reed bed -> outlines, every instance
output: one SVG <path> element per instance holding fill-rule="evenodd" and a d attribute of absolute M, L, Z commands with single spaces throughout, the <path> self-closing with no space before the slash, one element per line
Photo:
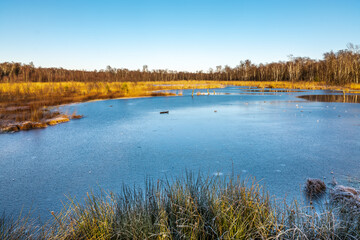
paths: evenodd
<path fill-rule="evenodd" d="M 167 82 L 38 82 L 16 83 L 0 83 L 1 100 L 25 98 L 30 98 L 39 99 L 37 98 L 71 97 L 80 100 L 84 99 L 96 97 L 102 98 L 121 97 L 127 97 L 150 96 L 152 91 L 167 90 L 210 88 L 220 88 L 225 86 L 219 83 L 215 83 L 210 81 L 169 81 Z"/>
<path fill-rule="evenodd" d="M 98 194 L 90 193 L 81 203 L 72 198 L 65 204 L 63 210 L 58 213 L 52 212 L 53 220 L 43 226 L 35 226 L 23 221 L 13 221 L 3 218 L 0 222 L 0 239 L 150 239 L 360 239 L 360 211 L 331 204 L 326 204 L 324 208 L 315 210 L 314 206 L 302 207 L 295 200 L 291 205 L 279 204 L 253 179 L 227 178 L 195 176 L 188 173 L 185 178 L 180 178 L 170 181 L 159 181 L 155 183 L 148 182 L 145 189 L 130 188 L 125 185 L 120 194 L 102 191 Z"/>

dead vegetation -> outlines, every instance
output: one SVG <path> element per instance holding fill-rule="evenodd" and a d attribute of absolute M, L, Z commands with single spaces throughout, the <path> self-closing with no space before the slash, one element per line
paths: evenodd
<path fill-rule="evenodd" d="M 325 183 L 322 180 L 318 179 L 314 179 L 308 178 L 310 179 L 307 179 L 305 188 L 306 192 L 309 197 L 317 197 L 325 193 L 327 188 Z"/>
<path fill-rule="evenodd" d="M 331 199 L 335 201 L 344 204 L 349 207 L 354 208 L 360 211 L 360 190 L 352 187 L 348 187 L 341 185 L 337 185 L 330 191 Z"/>

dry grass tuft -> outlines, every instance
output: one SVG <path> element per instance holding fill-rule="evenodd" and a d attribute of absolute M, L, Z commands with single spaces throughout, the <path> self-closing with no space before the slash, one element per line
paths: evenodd
<path fill-rule="evenodd" d="M 310 197 L 315 197 L 324 194 L 326 191 L 326 185 L 322 180 L 318 179 L 307 179 L 305 188 L 306 192 Z"/>

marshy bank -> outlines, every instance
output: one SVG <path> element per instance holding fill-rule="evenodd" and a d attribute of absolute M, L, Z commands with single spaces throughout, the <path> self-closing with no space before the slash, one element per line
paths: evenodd
<path fill-rule="evenodd" d="M 359 209 L 329 202 L 316 210 L 313 205 L 306 206 L 295 201 L 289 204 L 272 196 L 257 182 L 251 178 L 244 179 L 233 177 L 228 178 L 195 176 L 187 173 L 187 177 L 147 183 L 145 188 L 132 188 L 124 186 L 119 194 L 102 191 L 98 194 L 89 193 L 83 201 L 79 202 L 73 198 L 69 198 L 60 212 L 49 212 L 53 220 L 42 225 L 38 225 L 36 220 L 25 217 L 14 219 L 4 216 L 0 220 L 0 239 L 7 239 L 360 239 L 360 216 Z"/>
<path fill-rule="evenodd" d="M 52 109 L 57 105 L 103 99 L 107 99 L 137 97 L 169 96 L 182 95 L 181 89 L 212 88 L 220 88 L 224 86 L 220 83 L 206 82 L 184 81 L 177 81 L 175 82 L 151 82 L 79 82 L 67 82 L 49 83 L 37 82 L 15 83 L 0 83 L 0 132 L 15 132 L 21 130 L 28 130 L 36 128 L 42 128 L 64 122 L 74 119 L 80 119 L 81 115 L 63 113 Z M 176 93 L 169 90 L 180 90 Z"/>
<path fill-rule="evenodd" d="M 261 92 L 266 92 L 277 93 L 293 89 L 306 89 L 317 90 L 321 89 L 338 90 L 349 92 L 360 89 L 360 84 L 349 84 L 341 87 L 337 86 L 329 85 L 324 82 L 268 82 L 246 81 L 156 81 L 152 82 L 21 82 L 0 83 L 0 132 L 15 132 L 21 130 L 28 130 L 36 128 L 44 128 L 50 125 L 55 125 L 56 119 L 58 123 L 65 122 L 71 119 L 79 119 L 82 115 L 70 114 L 54 110 L 54 107 L 59 105 L 93 100 L 138 97 L 171 96 L 182 96 L 182 90 L 189 89 L 206 89 L 223 88 L 227 86 L 233 86 L 250 87 L 249 93 L 256 91 L 252 88 L 256 88 Z M 196 95 L 201 95 L 199 91 Z"/>

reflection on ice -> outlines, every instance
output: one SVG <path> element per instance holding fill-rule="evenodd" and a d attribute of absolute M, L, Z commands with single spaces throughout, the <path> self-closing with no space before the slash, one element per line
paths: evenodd
<path fill-rule="evenodd" d="M 325 102 L 334 102 L 353 103 L 360 103 L 360 95 L 354 94 L 349 94 L 337 95 L 334 94 L 330 95 L 307 95 L 299 96 L 297 97 L 302 98 L 310 101 Z M 335 107 L 332 109 L 336 109 Z"/>

